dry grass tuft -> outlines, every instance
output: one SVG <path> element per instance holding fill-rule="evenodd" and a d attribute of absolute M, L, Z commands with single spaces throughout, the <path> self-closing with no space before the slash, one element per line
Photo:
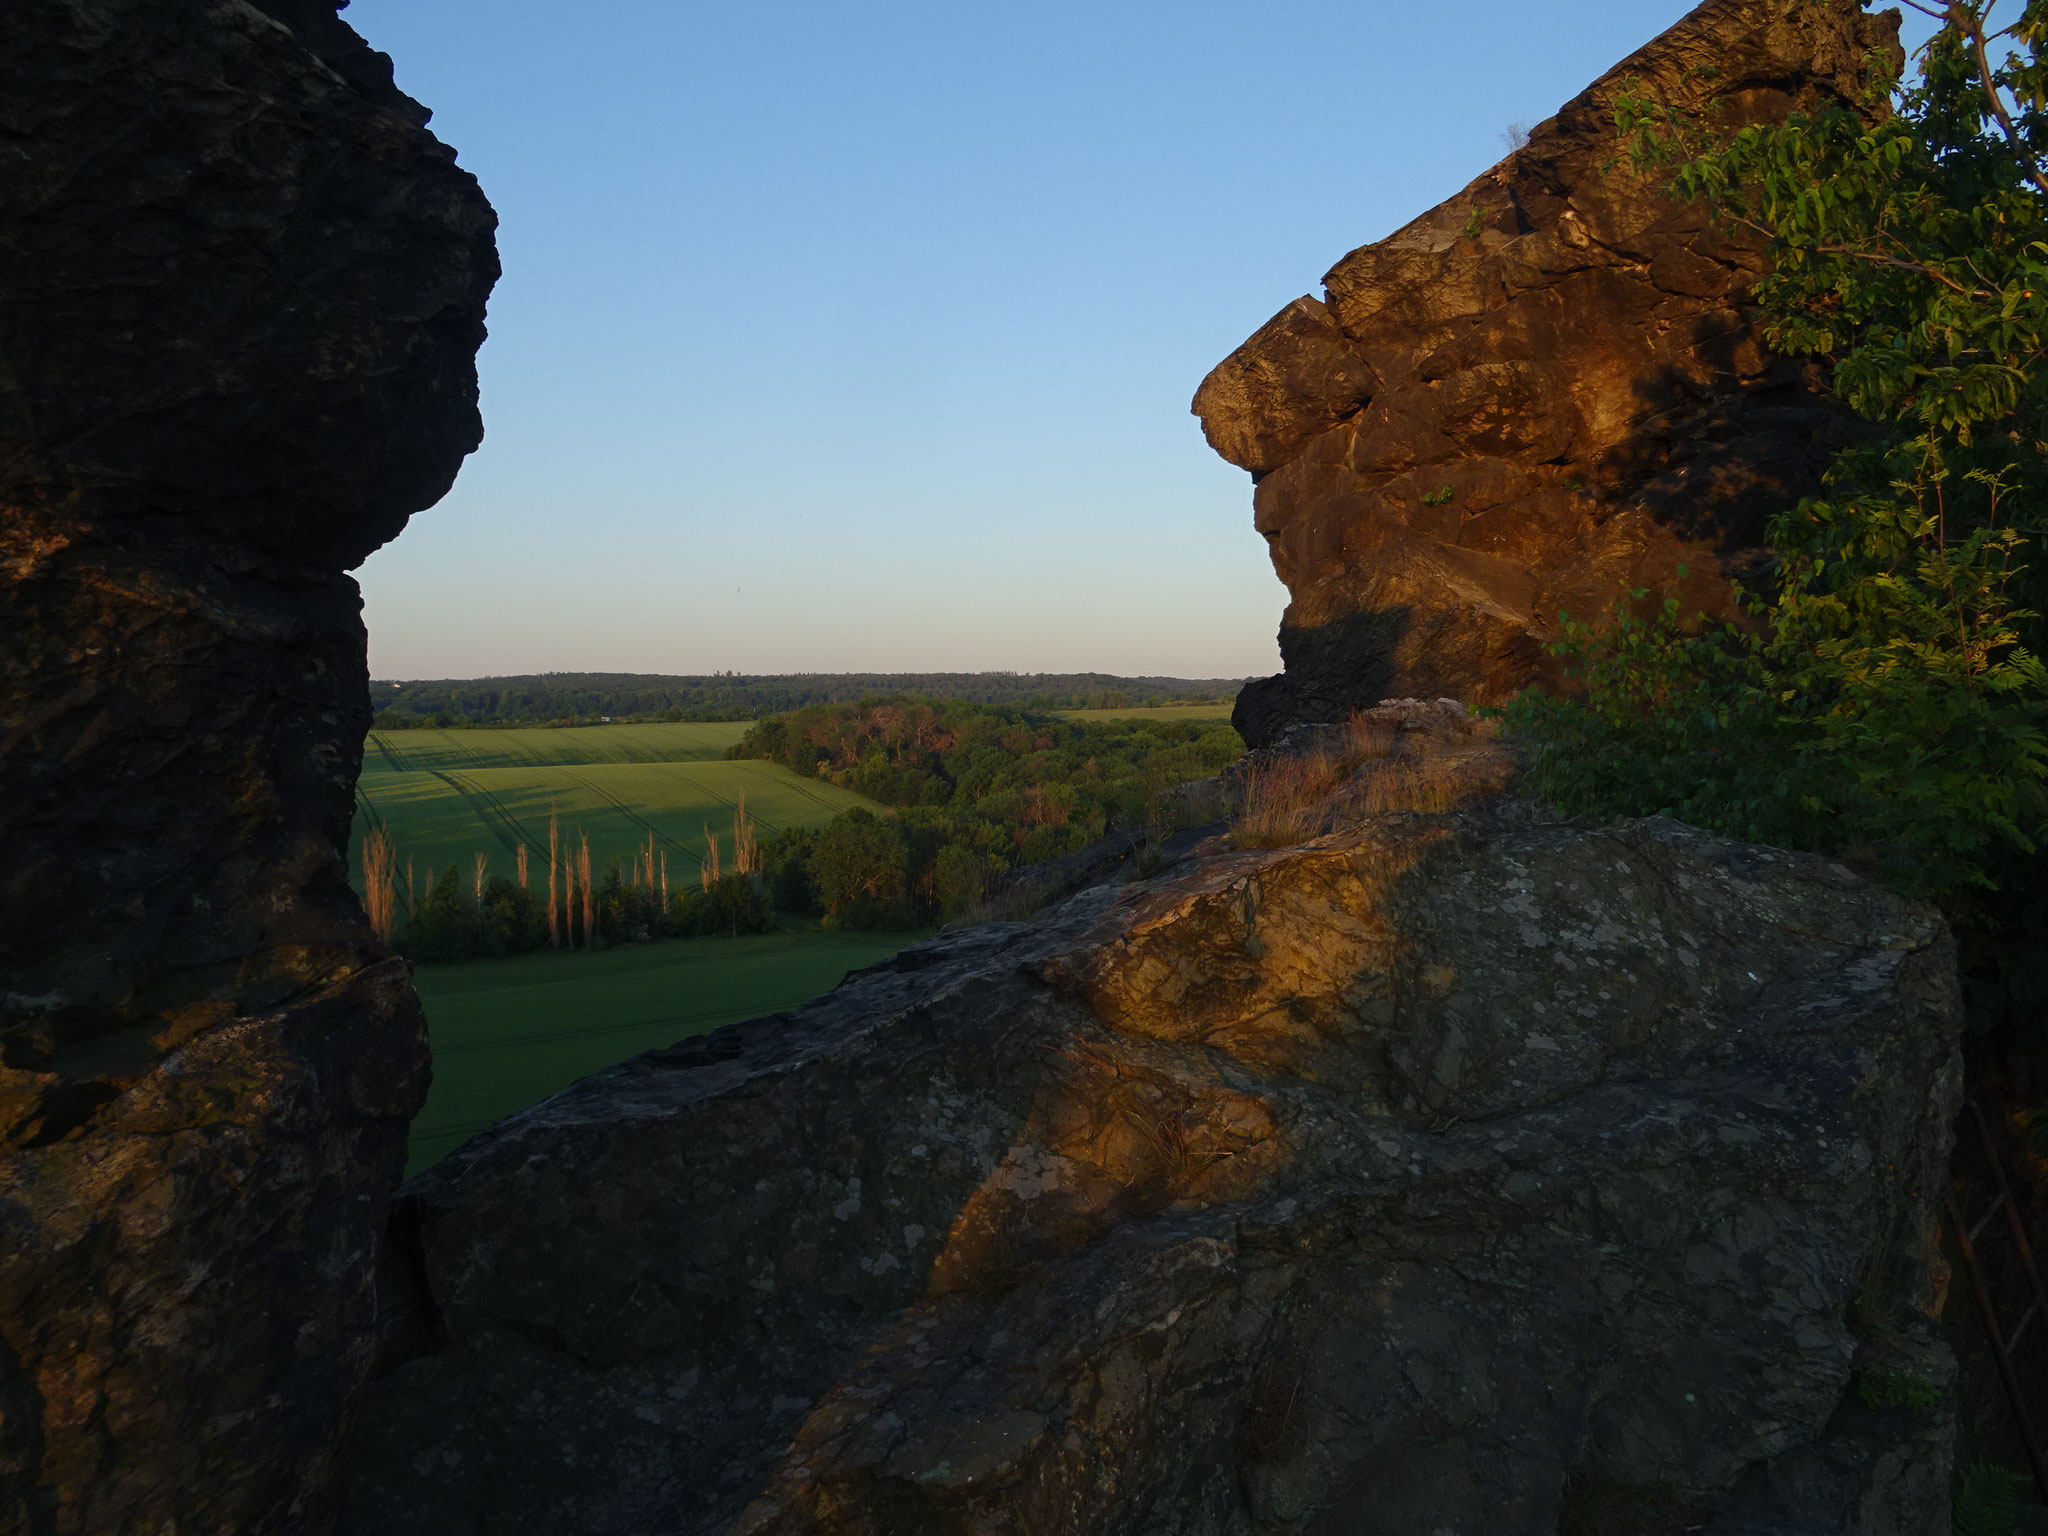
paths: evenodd
<path fill-rule="evenodd" d="M 1427 758 L 1386 761 L 1368 768 L 1360 776 L 1351 800 L 1366 815 L 1400 811 L 1434 814 L 1454 810 L 1461 797 L 1456 767 Z"/>
<path fill-rule="evenodd" d="M 1248 763 L 1242 782 L 1240 807 L 1230 837 L 1239 847 L 1280 847 L 1299 843 L 1319 834 L 1327 819 L 1329 800 L 1343 777 L 1344 767 L 1334 755 L 1320 751 Z"/>
<path fill-rule="evenodd" d="M 1392 754 L 1398 742 L 1398 726 L 1385 718 L 1376 718 L 1370 711 L 1353 711 L 1343 729 L 1342 760 L 1348 765 L 1384 759 Z"/>

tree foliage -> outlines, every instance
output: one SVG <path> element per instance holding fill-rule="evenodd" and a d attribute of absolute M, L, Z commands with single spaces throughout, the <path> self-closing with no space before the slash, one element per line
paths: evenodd
<path fill-rule="evenodd" d="M 2000 884 L 2040 844 L 2048 813 L 2048 678 L 2040 658 L 2043 569 L 2032 557 L 2048 487 L 2048 184 L 2041 161 L 2048 144 L 2048 0 L 2031 0 L 2008 25 L 1994 21 L 1992 0 L 1917 7 L 1944 20 L 1905 82 L 1875 61 L 1864 111 L 1840 105 L 1734 131 L 1678 116 L 1644 94 L 1624 92 L 1617 119 L 1640 164 L 1668 169 L 1674 189 L 1767 241 L 1772 271 L 1755 289 L 1767 337 L 1780 351 L 1825 359 L 1839 395 L 1872 429 L 1832 463 L 1824 495 L 1784 510 L 1768 526 L 1774 571 L 1742 626 L 1686 622 L 1673 604 L 1642 618 L 1623 605 L 1598 628 L 1568 621 L 1562 644 L 1585 688 L 1581 703 L 1530 694 L 1507 711 L 1534 747 L 1537 786 L 1575 810 L 1673 813 L 1722 832 L 1797 846 L 1862 852 L 1900 887 L 1927 894 Z"/>
<path fill-rule="evenodd" d="M 823 830 L 787 833 L 766 851 L 769 882 L 784 910 L 823 912 L 835 925 L 882 928 L 974 911 L 1010 868 L 1057 859 L 1101 838 L 1112 825 L 1153 821 L 1173 785 L 1213 774 L 1244 751 L 1242 742 L 1225 721 L 1070 721 L 1018 708 L 912 697 L 884 697 L 808 708 L 754 726 L 727 756 L 769 759 L 806 776 L 828 780 L 897 809 L 886 821 L 863 812 L 846 812 Z"/>

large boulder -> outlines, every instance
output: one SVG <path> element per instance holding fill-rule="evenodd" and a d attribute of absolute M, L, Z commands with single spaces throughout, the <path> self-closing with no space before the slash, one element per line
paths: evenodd
<path fill-rule="evenodd" d="M 386 1205 L 427 1075 L 422 1016 L 404 966 L 379 950 L 347 885 L 343 854 L 369 707 L 359 592 L 346 572 L 442 494 L 480 434 L 474 361 L 496 263 L 491 208 L 377 55 L 318 0 L 9 0 L 0 13 L 0 843 L 0 1532 L 319 1532 L 331 1523 L 342 1433 L 374 1360 L 375 1276 Z"/>
<path fill-rule="evenodd" d="M 1939 918 L 1819 859 L 1734 845 L 1662 820 L 1587 826 L 1498 795 L 1453 812 L 1368 814 L 1295 848 L 1237 850 L 1217 841 L 1149 880 L 1082 892 L 1034 923 L 989 926 L 925 942 L 803 1008 L 635 1058 L 498 1125 L 406 1187 L 409 1306 L 393 1323 L 420 1353 L 379 1386 L 362 1438 L 349 1529 L 357 1536 L 745 1533 L 749 1536 L 1278 1536 L 1622 1530 L 1631 1510 L 1721 1533 L 1931 1536 L 1945 1529 L 1952 1362 L 1931 1329 L 1933 1205 L 1958 1092 L 1958 1008 L 1950 942 Z"/>
<path fill-rule="evenodd" d="M 1292 597 L 1279 633 L 1286 673 L 1244 691 L 1235 723 L 1252 745 L 1394 695 L 1494 702 L 1559 673 L 1548 649 L 1560 610 L 1590 617 L 1630 589 L 1676 590 L 1690 607 L 1729 613 L 1734 584 L 1755 566 L 1764 517 L 1813 490 L 1845 427 L 1816 370 L 1769 354 L 1757 331 L 1751 288 L 1764 269 L 1759 241 L 1661 193 L 1657 173 L 1636 170 L 1614 124 L 1616 100 L 1628 89 L 1727 127 L 1834 102 L 1860 103 L 1872 52 L 1898 57 L 1897 12 L 1867 16 L 1858 0 L 1709 0 L 1534 129 L 1526 144 L 1436 209 L 1341 261 L 1324 277 L 1325 297 L 1296 299 L 1207 377 L 1193 403 L 1215 451 L 1256 475 L 1255 522 Z"/>

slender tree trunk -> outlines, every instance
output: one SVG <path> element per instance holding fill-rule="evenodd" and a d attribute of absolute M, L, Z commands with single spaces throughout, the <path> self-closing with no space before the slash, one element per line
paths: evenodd
<path fill-rule="evenodd" d="M 734 814 L 734 872 L 742 874 L 754 872 L 758 865 L 756 840 L 751 820 L 746 812 L 744 792 L 741 792 Z"/>
<path fill-rule="evenodd" d="M 578 873 L 582 890 L 583 932 L 583 947 L 589 951 L 593 946 L 597 931 L 597 918 L 594 889 L 591 873 L 590 853 L 587 834 L 582 834 L 578 866 Z"/>
<path fill-rule="evenodd" d="M 558 824 L 555 815 L 551 812 L 549 827 L 549 855 L 547 909 L 547 919 L 550 949 L 561 948 L 561 937 L 557 896 L 558 874 Z"/>

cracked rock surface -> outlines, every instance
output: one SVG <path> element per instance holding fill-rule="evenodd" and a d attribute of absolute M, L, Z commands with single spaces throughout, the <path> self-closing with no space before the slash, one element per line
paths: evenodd
<path fill-rule="evenodd" d="M 1297 298 L 1208 376 L 1193 402 L 1213 448 L 1255 476 L 1254 521 L 1291 596 L 1279 633 L 1285 674 L 1244 689 L 1233 721 L 1252 747 L 1393 695 L 1499 702 L 1534 681 L 1562 681 L 1550 645 L 1561 609 L 1588 619 L 1628 590 L 1676 591 L 1689 611 L 1731 612 L 1732 584 L 1756 568 L 1764 518 L 1813 492 L 1847 425 L 1815 369 L 1770 355 L 1756 326 L 1752 288 L 1765 269 L 1759 240 L 1663 196 L 1654 175 L 1637 173 L 1614 124 L 1616 100 L 1630 87 L 1673 109 L 1729 128 L 1860 97 L 1870 52 L 1898 53 L 1896 12 L 1869 16 L 1855 0 L 1708 0 L 1532 130 L 1528 142 L 1456 195 L 1385 239 L 1351 252 L 1325 275 L 1323 296 Z"/>
<path fill-rule="evenodd" d="M 1948 936 L 1935 916 L 1821 860 L 1732 844 L 1659 820 L 1587 826 L 1498 797 L 1452 814 L 1376 814 L 1288 850 L 1204 848 L 1146 882 L 1082 892 L 1037 921 L 942 935 L 802 1008 L 635 1058 L 500 1124 L 406 1187 L 415 1357 L 379 1384 L 360 1447 L 348 1528 L 358 1536 L 440 1533 L 924 1534 L 1554 1533 L 1567 1506 L 1614 1490 L 1678 1502 L 1711 1531 L 1932 1536 L 1946 1526 L 1948 1409 L 1868 1409 L 1858 1384 L 1878 1373 L 1945 1392 L 1952 1368 L 1929 1323 L 1932 1206 L 1958 1090 L 1957 1003 Z"/>

